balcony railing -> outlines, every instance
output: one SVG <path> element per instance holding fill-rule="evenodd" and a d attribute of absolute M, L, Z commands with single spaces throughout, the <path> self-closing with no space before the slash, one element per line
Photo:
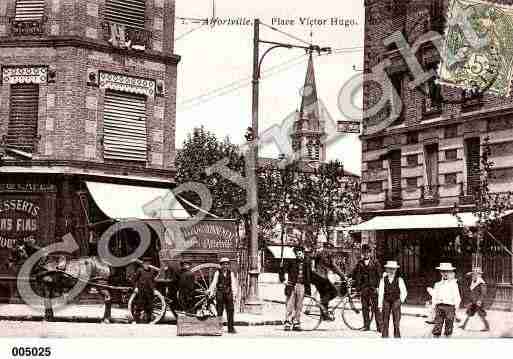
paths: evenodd
<path fill-rule="evenodd" d="M 11 27 L 11 36 L 21 36 L 40 35 L 44 35 L 44 26 L 47 21 L 47 17 L 44 17 L 39 20 L 25 20 L 23 21 L 15 20 L 14 17 L 9 19 Z"/>
<path fill-rule="evenodd" d="M 433 185 L 421 186 L 421 190 L 420 205 L 423 206 L 435 206 L 439 204 L 439 185 L 437 184 L 438 185 Z"/>
<path fill-rule="evenodd" d="M 109 22 L 103 22 L 102 25 L 104 39 L 112 44 L 117 47 L 124 48 L 129 48 L 137 50 L 144 50 L 150 48 L 150 41 L 152 36 L 152 32 L 142 29 L 138 29 L 116 24 Z M 124 39 L 117 39 L 113 38 L 119 34 L 124 34 Z"/>

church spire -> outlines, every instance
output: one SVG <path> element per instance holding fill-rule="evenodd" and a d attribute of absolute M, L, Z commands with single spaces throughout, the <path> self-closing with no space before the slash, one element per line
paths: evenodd
<path fill-rule="evenodd" d="M 319 119 L 319 110 L 314 68 L 312 52 L 310 52 L 307 70 L 303 89 L 302 94 L 302 98 L 300 110 L 300 119 Z"/>

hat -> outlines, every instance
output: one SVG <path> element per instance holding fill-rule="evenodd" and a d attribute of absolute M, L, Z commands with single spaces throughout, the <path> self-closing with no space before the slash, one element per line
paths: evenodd
<path fill-rule="evenodd" d="M 471 271 L 465 274 L 468 275 L 472 275 L 473 273 L 482 274 L 483 274 L 483 272 L 481 268 L 482 267 L 474 267 L 473 266 L 472 271 Z"/>
<path fill-rule="evenodd" d="M 451 263 L 443 262 L 439 264 L 439 266 L 434 269 L 436 269 L 442 271 L 453 271 L 457 268 L 453 267 Z"/>
<path fill-rule="evenodd" d="M 387 261 L 387 262 L 384 266 L 384 268 L 398 269 L 400 267 L 397 262 L 398 261 Z"/>
<path fill-rule="evenodd" d="M 222 263 L 229 263 L 230 261 L 230 259 L 226 257 L 224 257 L 220 259 L 219 262 Z"/>

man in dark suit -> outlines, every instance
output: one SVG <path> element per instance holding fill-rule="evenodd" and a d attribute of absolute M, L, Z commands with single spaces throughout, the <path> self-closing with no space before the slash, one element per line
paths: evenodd
<path fill-rule="evenodd" d="M 157 274 L 153 270 L 150 266 L 149 262 L 145 260 L 142 266 L 136 272 L 134 279 L 135 290 L 137 294 L 136 299 L 136 309 L 135 318 L 136 322 L 141 322 L 140 317 L 141 308 L 143 310 L 144 314 L 142 322 L 150 323 L 152 319 L 153 304 L 155 285 L 155 278 Z"/>
<path fill-rule="evenodd" d="M 301 331 L 300 320 L 301 322 L 301 314 L 303 306 L 303 300 L 305 295 L 311 295 L 311 290 L 310 286 L 311 280 L 311 264 L 309 259 L 305 257 L 304 251 L 302 247 L 295 247 L 294 251 L 296 258 L 295 260 L 280 267 L 279 277 L 281 282 L 285 282 L 285 272 L 288 273 L 287 282 L 285 288 L 285 294 L 287 299 L 286 320 L 284 329 L 287 331 L 291 329 L 295 331 Z"/>
<path fill-rule="evenodd" d="M 191 313 L 195 310 L 194 305 L 195 304 L 194 297 L 194 291 L 195 287 L 194 275 L 191 270 L 191 263 L 184 259 L 181 263 L 181 269 L 180 269 L 178 285 L 179 291 L 179 300 L 181 304 L 184 311 Z"/>
<path fill-rule="evenodd" d="M 370 330 L 370 326 L 371 322 L 370 317 L 370 309 L 373 312 L 376 323 L 377 331 L 381 333 L 381 317 L 378 308 L 378 292 L 377 290 L 381 276 L 379 265 L 375 260 L 371 258 L 371 251 L 368 245 L 364 244 L 362 247 L 362 257 L 357 263 L 353 272 L 352 277 L 354 279 L 356 288 L 360 289 L 362 305 L 362 313 L 364 322 L 364 326 L 362 330 L 366 331 Z"/>

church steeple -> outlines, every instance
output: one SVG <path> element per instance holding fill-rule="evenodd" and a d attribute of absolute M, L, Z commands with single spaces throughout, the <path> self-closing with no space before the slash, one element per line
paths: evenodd
<path fill-rule="evenodd" d="M 324 124 L 321 120 L 314 66 L 312 53 L 310 51 L 304 86 L 302 92 L 301 104 L 295 124 L 293 133 L 291 134 L 293 147 L 300 160 L 321 162 L 325 161 L 325 148 L 321 141 L 324 134 Z"/>

